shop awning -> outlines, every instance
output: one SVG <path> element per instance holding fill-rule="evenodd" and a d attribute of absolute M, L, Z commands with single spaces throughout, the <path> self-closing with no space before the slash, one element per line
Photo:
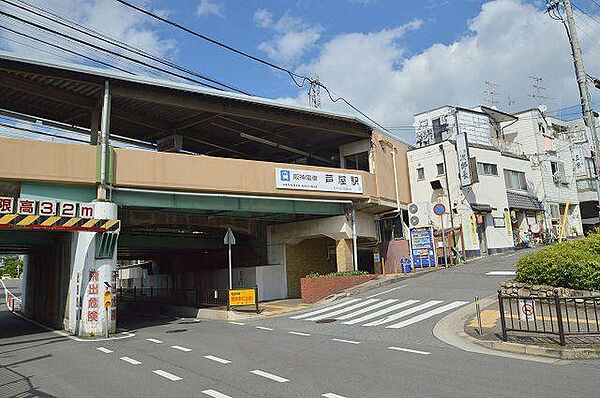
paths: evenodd
<path fill-rule="evenodd" d="M 507 191 L 507 195 L 508 203 L 510 209 L 528 210 L 539 211 L 545 211 L 542 205 L 538 199 L 530 195 L 524 193 L 520 193 L 509 191 Z"/>
<path fill-rule="evenodd" d="M 486 212 L 491 213 L 491 212 L 496 209 L 492 207 L 488 204 L 476 203 L 470 203 L 470 206 L 473 211 L 478 212 Z"/>

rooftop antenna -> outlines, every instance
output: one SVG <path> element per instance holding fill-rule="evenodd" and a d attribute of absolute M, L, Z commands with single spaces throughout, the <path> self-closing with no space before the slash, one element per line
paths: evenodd
<path fill-rule="evenodd" d="M 486 81 L 485 82 L 485 87 L 484 94 L 488 96 L 487 101 L 491 108 L 496 109 L 497 109 L 498 100 L 497 99 L 498 92 L 497 90 L 498 84 L 492 82 Z"/>
<path fill-rule="evenodd" d="M 513 107 L 516 103 L 516 101 L 510 96 L 507 97 L 508 112 L 511 113 L 512 113 Z"/>
<path fill-rule="evenodd" d="M 555 98 L 550 97 L 545 94 L 547 89 L 546 87 L 542 86 L 543 81 L 543 77 L 533 76 L 528 76 L 532 81 L 532 92 L 528 96 L 536 101 L 538 105 L 542 105 L 545 100 L 554 100 Z"/>

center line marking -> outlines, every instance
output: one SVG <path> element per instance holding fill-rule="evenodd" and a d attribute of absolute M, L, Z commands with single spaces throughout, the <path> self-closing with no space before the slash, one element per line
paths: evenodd
<path fill-rule="evenodd" d="M 280 383 L 288 382 L 290 380 L 285 378 L 269 373 L 259 370 L 254 370 L 250 372 L 250 373 L 263 377 L 276 381 Z"/>
<path fill-rule="evenodd" d="M 121 357 L 120 359 L 124 361 L 134 365 L 138 365 L 142 363 L 142 362 L 136 360 L 129 357 Z"/>
<path fill-rule="evenodd" d="M 185 347 L 177 345 L 172 345 L 171 348 L 185 352 L 189 352 L 193 350 L 192 349 Z"/>
<path fill-rule="evenodd" d="M 163 343 L 162 341 L 157 339 L 151 338 L 147 338 L 146 340 L 150 342 L 157 343 L 155 344 L 159 344 Z"/>
<path fill-rule="evenodd" d="M 403 348 L 391 346 L 389 347 L 387 347 L 387 349 L 392 350 L 405 352 L 418 354 L 425 355 L 429 355 L 432 353 L 428 352 Z"/>
<path fill-rule="evenodd" d="M 354 344 L 360 344 L 360 341 L 345 340 L 343 339 L 332 338 L 331 340 L 333 341 L 345 343 Z"/>
<path fill-rule="evenodd" d="M 204 358 L 220 363 L 224 364 L 228 364 L 232 362 L 231 361 L 226 359 L 221 358 L 211 355 L 205 355 Z"/>
<path fill-rule="evenodd" d="M 333 393 L 325 393 L 327 394 L 323 394 L 322 397 L 329 398 L 346 398 L 346 397 Z"/>
<path fill-rule="evenodd" d="M 104 347 L 98 347 L 96 348 L 99 352 L 100 351 L 104 353 L 112 353 L 113 351 Z"/>
<path fill-rule="evenodd" d="M 183 379 L 180 377 L 160 369 L 158 370 L 154 370 L 153 373 L 168 379 L 172 381 L 178 381 Z"/>
<path fill-rule="evenodd" d="M 264 330 L 269 331 L 273 331 L 274 329 L 268 327 L 260 326 L 256 326 L 256 329 Z"/>
<path fill-rule="evenodd" d="M 231 398 L 231 397 L 227 395 L 211 389 L 206 390 L 202 391 L 203 394 L 216 398 Z"/>
<path fill-rule="evenodd" d="M 290 334 L 301 336 L 311 336 L 311 334 L 307 333 L 292 331 L 287 332 Z"/>
<path fill-rule="evenodd" d="M 402 285 L 379 293 L 366 297 L 367 299 L 379 296 L 380 295 L 391 292 L 398 289 L 405 287 L 407 285 Z"/>
<path fill-rule="evenodd" d="M 230 324 L 243 326 L 244 325 L 246 324 L 242 322 L 231 321 L 227 322 Z"/>

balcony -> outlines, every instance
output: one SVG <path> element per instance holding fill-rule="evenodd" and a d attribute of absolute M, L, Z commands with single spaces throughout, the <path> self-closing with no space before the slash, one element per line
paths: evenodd
<path fill-rule="evenodd" d="M 580 179 L 579 178 L 576 182 L 578 193 L 578 197 L 580 202 L 598 202 L 597 190 L 598 182 L 596 178 L 592 177 Z"/>
<path fill-rule="evenodd" d="M 516 142 L 503 139 L 497 138 L 492 137 L 491 139 L 492 145 L 500 150 L 503 154 L 507 154 L 515 156 L 524 157 L 525 155 L 522 144 Z"/>

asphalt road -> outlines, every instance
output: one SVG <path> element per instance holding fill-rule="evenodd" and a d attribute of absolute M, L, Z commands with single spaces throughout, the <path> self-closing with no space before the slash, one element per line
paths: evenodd
<path fill-rule="evenodd" d="M 324 311 L 311 316 L 303 315 L 319 308 L 272 318 L 239 322 L 199 321 L 138 316 L 130 316 L 120 325 L 136 335 L 118 340 L 81 342 L 43 330 L 3 310 L 0 314 L 0 397 L 236 397 L 512 397 L 600 397 L 600 360 L 557 364 L 526 361 L 465 352 L 437 340 L 431 331 L 437 321 L 454 310 L 444 306 L 468 305 L 474 295 L 486 296 L 494 293 L 500 281 L 508 276 L 487 276 L 488 271 L 511 271 L 518 254 L 490 257 L 470 265 L 432 273 L 364 293 L 337 307 L 323 306 Z M 309 319 L 323 316 L 325 320 L 346 317 L 324 324 Z M 387 328 L 398 323 L 401 328 Z M 371 322 L 377 325 L 363 326 Z"/>

